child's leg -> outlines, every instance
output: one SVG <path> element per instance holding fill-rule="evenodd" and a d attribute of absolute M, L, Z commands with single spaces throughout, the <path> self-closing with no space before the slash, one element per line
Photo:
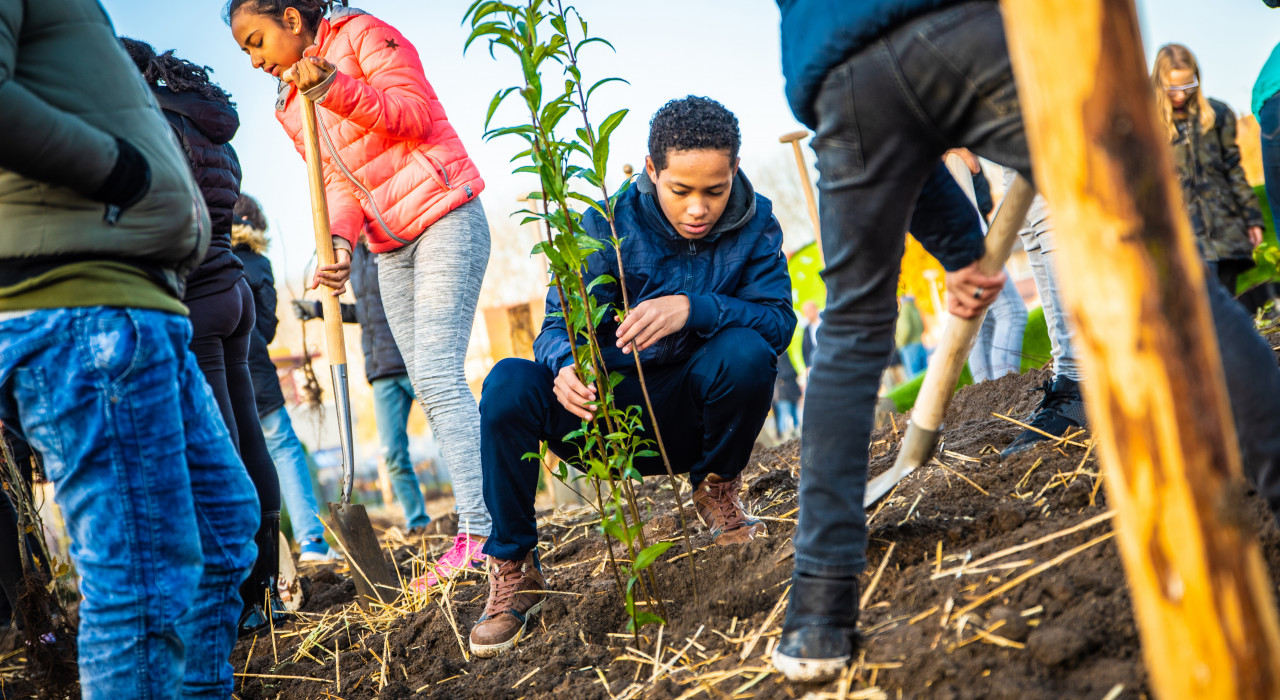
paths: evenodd
<path fill-rule="evenodd" d="M 290 417 L 285 407 L 281 406 L 260 418 L 265 441 L 277 472 L 283 498 L 289 512 L 293 538 L 298 544 L 324 537 L 324 528 L 319 518 L 320 512 L 317 498 L 314 491 L 304 449 L 293 428 Z"/>
<path fill-rule="evenodd" d="M 988 313 L 978 331 L 975 341 L 968 358 L 969 367 L 975 384 L 994 379 L 991 358 L 996 321 L 992 315 Z"/>
<path fill-rule="evenodd" d="M 412 305 L 414 360 L 409 373 L 416 394 L 426 414 L 451 476 L 459 520 L 459 531 L 478 536 L 488 536 L 491 522 L 483 497 L 479 418 L 476 401 L 466 382 L 464 372 L 465 357 L 490 246 L 488 225 L 480 202 L 474 200 L 443 217 L 415 241 L 413 253 L 413 295 L 384 287 L 383 299 L 390 322 L 393 307 Z M 400 333 L 391 325 L 399 346 Z"/>
<path fill-rule="evenodd" d="M 406 528 L 410 530 L 426 526 L 430 522 L 418 480 L 409 455 L 409 444 L 407 432 L 407 421 L 415 399 L 412 385 L 406 374 L 378 378 L 372 382 L 375 414 L 382 453 L 396 498 L 404 512 Z"/>
<path fill-rule="evenodd" d="M 82 576 L 79 647 L 80 685 L 86 698 L 182 695 L 184 662 L 190 673 L 203 658 L 219 666 L 205 685 L 225 698 L 232 690 L 229 659 L 239 605 L 236 587 L 253 558 L 257 502 L 208 387 L 188 349 L 191 325 L 179 316 L 156 311 L 88 308 L 36 311 L 0 324 L 0 418 L 20 431 L 42 455 L 72 536 L 71 559 Z"/>
<path fill-rule="evenodd" d="M 991 342 L 991 370 L 992 378 L 999 378 L 1011 373 L 1019 373 L 1021 365 L 1023 339 L 1027 317 L 1026 308 L 1011 277 L 1006 276 L 1006 283 L 1001 293 L 988 311 L 988 318 L 994 318 L 993 332 Z"/>

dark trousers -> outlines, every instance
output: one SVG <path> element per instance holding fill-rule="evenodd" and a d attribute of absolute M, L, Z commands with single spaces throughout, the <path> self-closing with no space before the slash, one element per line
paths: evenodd
<path fill-rule="evenodd" d="M 867 532 L 863 501 L 867 477 L 868 447 L 880 374 L 894 348 L 897 281 L 909 217 L 925 179 L 948 147 L 967 147 L 979 155 L 1030 175 L 1030 160 L 1000 13 L 995 2 L 971 2 L 927 14 L 894 30 L 830 71 L 815 101 L 819 122 L 813 143 L 818 159 L 822 239 L 827 265 L 823 275 L 828 294 L 808 390 L 802 445 L 801 510 L 795 542 L 797 572 L 837 578 L 856 575 L 864 569 Z M 1251 471 L 1274 508 L 1280 507 L 1280 476 L 1272 464 L 1280 453 L 1280 371 L 1241 308 L 1216 285 L 1208 285 L 1240 435 L 1246 438 Z"/>
<path fill-rule="evenodd" d="M 708 474 L 733 478 L 745 467 L 770 407 L 776 373 L 776 351 L 754 330 L 730 327 L 713 336 L 684 363 L 644 368 L 646 381 L 673 469 L 678 473 L 689 473 L 695 488 Z M 538 452 L 539 441 L 546 441 L 551 452 L 571 463 L 577 460 L 578 446 L 561 438 L 580 428 L 583 421 L 563 408 L 553 393 L 553 374 L 544 364 L 509 357 L 496 364 L 485 380 L 480 403 L 484 501 L 494 523 L 484 553 L 506 560 L 521 560 L 537 543 L 534 503 L 540 466 L 523 455 Z M 614 389 L 617 406 L 645 406 L 639 383 L 631 368 L 611 368 L 624 374 L 624 380 Z M 633 466 L 644 476 L 666 473 L 660 457 L 637 458 Z M 649 417 L 645 414 L 645 438 L 653 439 Z"/>
<path fill-rule="evenodd" d="M 236 285 L 226 291 L 185 302 L 189 308 L 193 334 L 190 346 L 211 389 L 225 423 L 257 491 L 263 512 L 279 511 L 281 507 L 281 493 L 277 474 L 266 444 L 259 420 L 248 362 L 249 347 L 255 319 L 252 291 L 242 278 Z"/>

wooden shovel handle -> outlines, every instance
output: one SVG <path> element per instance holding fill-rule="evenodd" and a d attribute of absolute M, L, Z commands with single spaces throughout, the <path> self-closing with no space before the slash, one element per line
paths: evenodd
<path fill-rule="evenodd" d="M 299 95 L 304 125 L 306 165 L 307 164 L 318 266 L 333 265 L 336 259 L 331 235 L 319 141 L 316 108 L 311 100 Z M 327 343 L 328 358 L 331 365 L 346 364 L 346 352 L 339 300 L 330 289 L 321 285 L 320 289 Z"/>
<path fill-rule="evenodd" d="M 932 357 L 911 416 L 912 423 L 928 430 L 936 430 L 940 428 L 951 397 L 985 316 L 985 312 L 971 320 L 949 315 L 940 341 Z M 985 240 L 985 253 L 979 264 L 979 269 L 986 275 L 998 274 L 1007 260 L 1035 194 L 1034 188 L 1020 175 L 1014 179 L 1003 200 Z"/>

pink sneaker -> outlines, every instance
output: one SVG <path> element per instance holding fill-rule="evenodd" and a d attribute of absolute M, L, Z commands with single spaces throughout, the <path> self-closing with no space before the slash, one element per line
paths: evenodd
<path fill-rule="evenodd" d="M 416 591 L 420 592 L 427 588 L 438 585 L 442 578 L 452 578 L 465 568 L 478 571 L 485 571 L 487 557 L 481 551 L 486 538 L 459 532 L 451 549 L 437 560 L 436 564 L 429 566 L 426 576 L 415 579 L 411 582 L 411 587 Z"/>

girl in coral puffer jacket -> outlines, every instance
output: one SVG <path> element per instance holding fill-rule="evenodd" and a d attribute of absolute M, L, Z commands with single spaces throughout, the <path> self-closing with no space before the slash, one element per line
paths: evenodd
<path fill-rule="evenodd" d="M 478 409 L 464 378 L 464 359 L 490 246 L 488 225 L 478 196 L 485 186 L 426 77 L 416 49 L 399 31 L 365 12 L 321 0 L 230 0 L 224 13 L 237 42 L 255 66 L 281 80 L 276 115 L 300 153 L 304 153 L 299 91 L 316 103 L 326 190 L 337 264 L 319 268 L 311 286 L 322 284 L 340 293 L 349 275 L 351 251 L 363 229 L 377 261 L 383 303 L 391 330 L 451 474 L 459 518 L 459 532 L 453 549 L 440 559 L 427 583 L 463 568 L 483 568 L 481 548 L 491 526 L 482 495 Z"/>

